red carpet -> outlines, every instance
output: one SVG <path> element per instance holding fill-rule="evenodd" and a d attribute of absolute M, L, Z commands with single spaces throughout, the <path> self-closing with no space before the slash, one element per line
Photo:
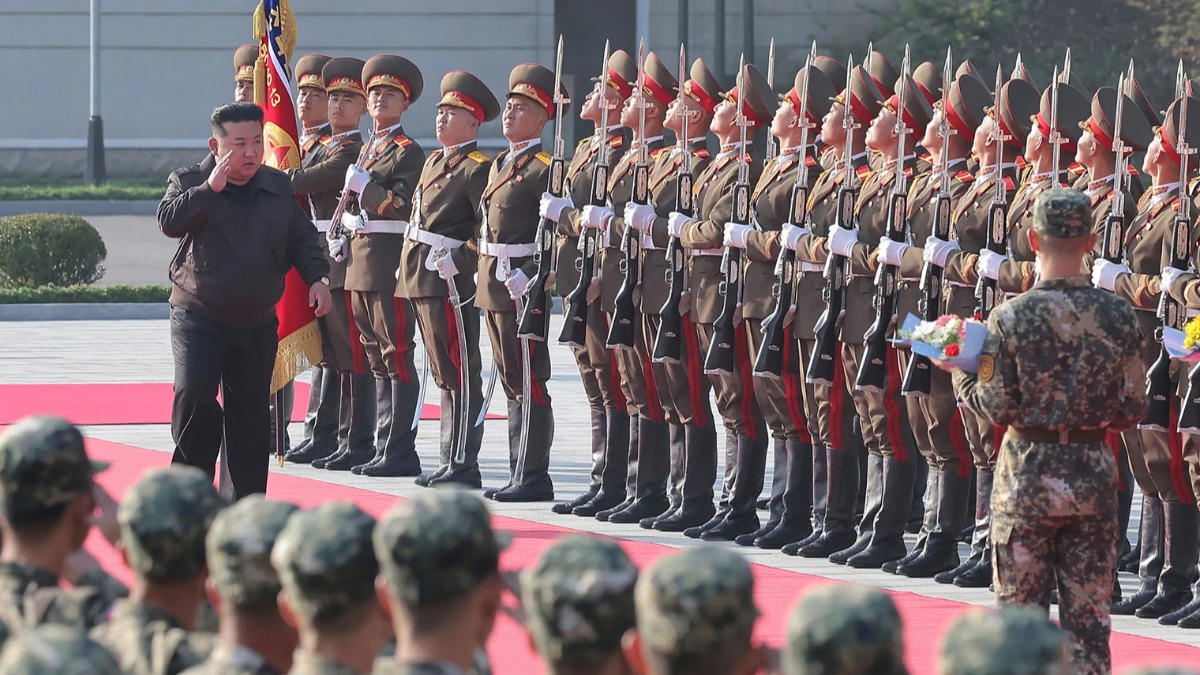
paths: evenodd
<path fill-rule="evenodd" d="M 933 675 L 936 671 L 936 654 L 943 634 L 954 617 L 973 606 L 909 593 L 892 592 L 905 624 L 906 661 L 913 675 Z M 777 647 L 783 640 L 788 613 L 801 593 L 810 586 L 830 582 L 820 577 L 755 565 L 757 603 L 762 613 L 755 638 Z M 282 474 L 271 476 L 269 496 L 307 507 L 326 500 L 349 500 L 378 517 L 397 501 L 395 497 Z M 113 463 L 111 468 L 100 476 L 100 482 L 115 495 L 121 495 L 149 467 L 167 465 L 170 455 L 121 444 L 89 439 L 89 453 L 95 458 Z M 1116 632 L 1112 638 L 1115 672 L 1142 665 L 1183 665 L 1200 663 L 1200 649 Z M 490 641 L 489 652 L 497 675 L 531 675 L 541 673 L 523 630 L 507 617 L 501 617 Z M 528 566 L 556 539 L 575 530 L 512 518 L 494 517 L 495 526 L 514 533 L 513 546 L 504 554 L 503 567 L 515 569 Z M 95 531 L 87 544 L 108 569 L 125 580 L 129 577 L 118 556 Z M 651 543 L 621 541 L 626 551 L 640 567 L 675 549 Z"/>
<path fill-rule="evenodd" d="M 78 425 L 149 424 L 170 424 L 174 385 L 170 383 L 122 383 L 117 384 L 46 384 L 0 385 L 0 424 L 9 424 L 27 415 L 40 414 L 58 414 Z M 293 423 L 303 421 L 309 393 L 309 384 L 297 382 L 295 386 L 295 404 L 292 416 Z M 422 420 L 440 420 L 439 406 L 426 404 L 422 412 Z M 488 414 L 487 419 L 505 419 L 500 415 Z"/>

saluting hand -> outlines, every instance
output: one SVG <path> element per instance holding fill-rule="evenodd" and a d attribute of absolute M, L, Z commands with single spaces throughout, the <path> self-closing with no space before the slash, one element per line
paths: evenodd
<path fill-rule="evenodd" d="M 230 170 L 231 157 L 234 151 L 231 149 L 218 159 L 211 173 L 207 180 L 209 187 L 215 192 L 221 192 L 225 188 Z"/>
<path fill-rule="evenodd" d="M 316 317 L 322 317 L 330 312 L 332 305 L 330 290 L 326 284 L 319 280 L 310 287 L 308 301 L 310 306 L 314 308 L 314 313 Z"/>

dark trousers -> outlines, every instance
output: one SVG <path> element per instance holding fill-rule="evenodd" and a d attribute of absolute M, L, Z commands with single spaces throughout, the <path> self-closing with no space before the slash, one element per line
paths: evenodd
<path fill-rule="evenodd" d="M 232 326 L 220 323 L 181 308 L 172 307 L 170 327 L 175 370 L 172 434 L 175 444 L 172 462 L 198 467 L 212 476 L 223 436 L 227 447 L 227 462 L 235 499 L 266 491 L 270 441 L 268 403 L 270 383 L 277 347 L 277 321 L 250 327 Z M 221 392 L 224 409 L 217 399 L 218 387 Z"/>

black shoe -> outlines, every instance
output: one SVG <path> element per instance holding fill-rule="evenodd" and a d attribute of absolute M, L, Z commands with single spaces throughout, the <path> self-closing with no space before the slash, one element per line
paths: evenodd
<path fill-rule="evenodd" d="M 504 486 L 496 488 L 490 488 L 484 491 L 483 496 L 487 499 L 494 500 L 496 494 L 502 491 L 509 489 L 513 484 L 511 482 L 504 484 Z"/>
<path fill-rule="evenodd" d="M 812 529 L 809 535 L 794 543 L 800 546 L 804 546 L 815 542 L 823 533 L 823 528 Z"/>
<path fill-rule="evenodd" d="M 942 584 L 952 584 L 957 577 L 970 569 L 979 563 L 980 558 L 972 556 L 964 560 L 951 570 L 935 574 L 934 578 L 935 582 Z"/>
<path fill-rule="evenodd" d="M 470 489 L 478 489 L 482 487 L 482 482 L 478 467 L 471 467 L 473 468 L 446 472 L 433 478 L 429 483 L 427 487 L 434 488 L 449 485 L 455 485 Z"/>
<path fill-rule="evenodd" d="M 568 515 L 572 514 L 573 509 L 584 504 L 594 498 L 600 489 L 599 484 L 592 486 L 584 493 L 570 501 L 556 504 L 551 508 L 552 512 L 561 515 Z"/>
<path fill-rule="evenodd" d="M 703 505 L 699 508 L 681 509 L 669 517 L 662 518 L 654 522 L 653 528 L 658 531 L 665 532 L 685 532 L 690 529 L 701 526 L 713 518 L 716 512 L 716 508 L 709 504 L 706 509 Z"/>
<path fill-rule="evenodd" d="M 897 560 L 887 562 L 882 565 L 880 569 L 886 573 L 893 574 L 897 574 L 900 565 L 909 563 L 916 559 L 923 554 L 923 546 L 917 545 L 903 557 Z"/>
<path fill-rule="evenodd" d="M 766 550 L 777 550 L 788 544 L 806 539 L 811 533 L 811 525 L 805 520 L 798 524 L 791 524 L 782 522 L 770 531 L 754 539 L 752 543 L 755 547 Z"/>
<path fill-rule="evenodd" d="M 729 512 L 727 508 L 717 510 L 709 520 L 698 526 L 689 528 L 683 531 L 684 535 L 690 538 L 697 539 L 706 531 L 715 527 L 724 521 Z"/>
<path fill-rule="evenodd" d="M 680 505 L 678 504 L 672 506 L 665 512 L 657 516 L 643 519 L 639 522 L 639 526 L 644 529 L 654 529 L 654 526 L 658 521 L 667 519 L 673 516 L 679 511 Z"/>
<path fill-rule="evenodd" d="M 621 512 L 630 507 L 635 501 L 631 498 L 627 498 L 615 506 L 601 511 L 596 514 L 595 517 L 598 521 L 607 522 L 611 516 Z"/>
<path fill-rule="evenodd" d="M 340 449 L 325 458 L 319 458 L 311 461 L 311 467 L 318 469 L 324 469 L 328 463 L 348 453 L 348 449 Z"/>
<path fill-rule="evenodd" d="M 752 546 L 756 539 L 769 533 L 779 525 L 779 520 L 769 521 L 750 533 L 739 535 L 733 541 L 740 546 Z"/>
<path fill-rule="evenodd" d="M 952 548 L 939 551 L 929 550 L 928 548 L 915 558 L 905 563 L 901 563 L 897 568 L 896 573 L 911 578 L 930 578 L 942 573 L 955 569 L 959 564 L 959 557 L 957 551 Z"/>
<path fill-rule="evenodd" d="M 836 551 L 828 556 L 830 562 L 837 564 L 844 565 L 850 558 L 865 550 L 870 544 L 870 538 L 859 536 L 850 546 L 839 551 Z"/>
<path fill-rule="evenodd" d="M 755 507 L 756 505 L 756 510 L 767 510 L 769 507 L 769 498 L 761 498 L 756 500 Z"/>
<path fill-rule="evenodd" d="M 350 468 L 352 474 L 361 476 L 364 469 L 377 463 L 382 460 L 380 456 L 376 456 L 366 463 L 358 464 Z"/>
<path fill-rule="evenodd" d="M 627 508 L 609 516 L 608 522 L 622 524 L 638 523 L 644 519 L 655 518 L 659 517 L 669 509 L 669 502 L 665 496 L 650 496 L 637 499 Z"/>
<path fill-rule="evenodd" d="M 328 450 L 313 446 L 312 442 L 305 442 L 285 454 L 284 458 L 286 462 L 297 464 L 310 464 L 316 461 L 329 457 L 339 450 L 335 449 L 331 453 Z"/>
<path fill-rule="evenodd" d="M 581 505 L 574 508 L 571 512 L 576 516 L 593 518 L 602 511 L 606 511 L 624 503 L 624 495 L 616 490 L 605 491 L 602 487 L 595 496 L 590 500 Z"/>
<path fill-rule="evenodd" d="M 707 541 L 733 541 L 737 536 L 754 532 L 758 529 L 760 525 L 757 514 L 740 518 L 725 517 L 720 523 L 709 529 L 703 531 L 700 535 L 700 539 Z"/>
<path fill-rule="evenodd" d="M 961 588 L 988 588 L 992 582 L 993 576 L 993 571 L 990 556 L 986 555 L 979 562 L 968 570 L 959 575 L 953 580 L 953 584 Z"/>
<path fill-rule="evenodd" d="M 348 471 L 353 467 L 370 461 L 374 455 L 372 450 L 368 449 L 363 449 L 358 451 L 349 451 L 340 454 L 332 458 L 324 464 L 323 469 L 333 471 Z"/>
<path fill-rule="evenodd" d="M 1180 619 L 1175 625 L 1180 628 L 1191 629 L 1195 629 L 1200 628 L 1200 610 L 1188 616 Z"/>
<path fill-rule="evenodd" d="M 789 554 L 807 558 L 826 558 L 855 544 L 857 536 L 851 531 L 826 531 L 815 540 L 806 545 L 798 547 L 797 551 Z M 787 547 L 783 551 L 788 554 Z"/>
<path fill-rule="evenodd" d="M 418 487 L 429 487 L 432 481 L 446 474 L 450 469 L 449 465 L 442 465 L 433 472 L 431 473 L 424 473 L 416 478 L 414 482 Z"/>
<path fill-rule="evenodd" d="M 1134 615 L 1139 618 L 1156 619 L 1180 609 L 1189 603 L 1192 598 L 1190 590 L 1184 589 L 1157 594 L 1153 599 L 1136 611 Z"/>
<path fill-rule="evenodd" d="M 419 461 L 415 462 L 401 458 L 391 459 L 386 457 L 379 462 L 365 466 L 362 471 L 361 475 L 373 477 L 413 477 L 420 476 L 422 472 Z"/>
<path fill-rule="evenodd" d="M 1137 573 L 1141 555 L 1140 542 L 1139 545 L 1134 546 L 1124 555 L 1119 558 L 1118 565 L 1118 571 L 1134 573 Z"/>
<path fill-rule="evenodd" d="M 1140 589 L 1132 596 L 1112 605 L 1110 611 L 1111 615 L 1132 616 L 1140 609 L 1152 600 L 1157 594 L 1156 588 Z"/>
<path fill-rule="evenodd" d="M 902 540 L 886 544 L 875 546 L 868 545 L 863 551 L 847 559 L 846 564 L 851 567 L 858 569 L 879 569 L 885 562 L 898 561 L 907 555 L 908 550 Z"/>
<path fill-rule="evenodd" d="M 1195 613 L 1200 613 L 1200 597 L 1193 597 L 1192 601 L 1180 609 L 1162 616 L 1157 621 L 1163 625 L 1176 625 L 1181 620 Z"/>
<path fill-rule="evenodd" d="M 552 485 L 536 485 L 532 486 L 516 485 L 496 493 L 493 497 L 494 501 L 507 503 L 522 502 L 533 502 L 552 501 L 554 497 L 554 491 Z"/>

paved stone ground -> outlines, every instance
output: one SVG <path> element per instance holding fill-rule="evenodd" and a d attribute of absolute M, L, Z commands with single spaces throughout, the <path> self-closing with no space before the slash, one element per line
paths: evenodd
<path fill-rule="evenodd" d="M 168 265 L 175 252 L 178 241 L 165 236 L 159 231 L 156 218 L 152 216 L 121 215 L 117 216 L 86 216 L 87 220 L 99 231 L 106 245 L 107 257 L 104 264 L 105 273 L 96 286 L 108 286 L 122 284 L 140 285 L 168 283 L 167 273 Z"/>
<path fill-rule="evenodd" d="M 166 321 L 68 322 L 0 323 L 0 372 L 4 383 L 72 383 L 169 382 L 172 378 L 172 362 Z M 567 499 L 585 490 L 588 471 L 588 413 L 574 362 L 566 347 L 551 347 L 554 375 L 549 384 L 556 413 L 556 440 L 551 468 L 559 498 Z M 728 544 L 756 563 L 797 572 L 992 607 L 992 595 L 985 590 L 972 590 L 835 565 L 823 560 L 809 560 Z M 497 514 L 624 538 L 683 548 L 700 544 L 681 535 L 670 534 L 552 514 L 548 504 L 489 504 Z M 402 497 L 419 492 L 410 479 L 377 479 L 317 470 L 304 466 L 289 465 L 276 471 Z M 172 448 L 168 425 L 91 426 L 84 431 L 89 436 L 165 452 Z M 480 462 L 486 486 L 502 484 L 507 476 L 507 447 L 502 422 L 489 421 Z M 1154 622 L 1127 617 L 1114 617 L 1114 630 L 1200 647 L 1200 632 L 1164 627 Z M 436 423 L 423 423 L 419 432 L 419 446 L 428 463 L 435 461 Z M 1131 574 L 1120 575 L 1127 594 L 1137 582 Z M 492 400 L 492 412 L 505 412 L 501 394 Z M 485 369 L 491 361 L 487 343 L 483 345 Z M 301 436 L 300 424 L 291 426 L 293 440 Z M 138 236 L 160 236 L 153 229 Z M 430 391 L 426 401 L 436 402 L 436 396 Z"/>

